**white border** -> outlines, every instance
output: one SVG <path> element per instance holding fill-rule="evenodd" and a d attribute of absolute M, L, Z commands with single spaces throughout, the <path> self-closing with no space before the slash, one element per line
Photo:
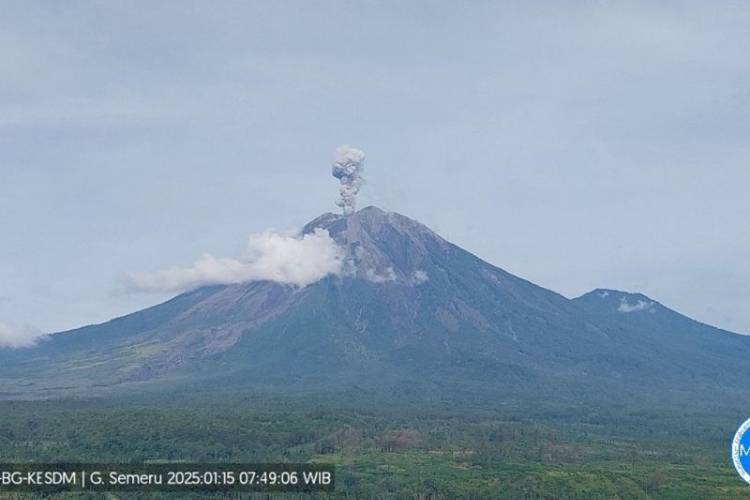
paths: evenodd
<path fill-rule="evenodd" d="M 750 485 L 750 473 L 744 469 L 740 461 L 740 440 L 745 433 L 750 427 L 750 419 L 748 419 L 740 426 L 735 435 L 732 444 L 732 457 L 735 469 L 742 479 Z"/>

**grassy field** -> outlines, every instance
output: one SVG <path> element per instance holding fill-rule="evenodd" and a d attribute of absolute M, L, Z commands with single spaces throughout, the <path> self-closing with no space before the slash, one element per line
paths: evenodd
<path fill-rule="evenodd" d="M 26 402 L 0 402 L 0 453 L 4 462 L 114 462 L 183 461 L 206 462 L 320 462 L 337 464 L 337 498 L 492 498 L 527 499 L 749 498 L 750 490 L 736 475 L 727 455 L 734 423 L 707 415 L 673 416 L 634 410 L 629 413 L 539 409 L 535 412 L 456 403 L 331 399 L 326 401 L 305 399 L 287 400 L 242 396 L 229 401 L 169 400 L 79 400 Z M 119 494 L 115 498 L 136 497 Z"/>

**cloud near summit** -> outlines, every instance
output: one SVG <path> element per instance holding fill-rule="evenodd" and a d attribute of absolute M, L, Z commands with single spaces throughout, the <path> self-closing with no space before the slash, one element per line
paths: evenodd
<path fill-rule="evenodd" d="M 126 284 L 129 290 L 148 292 L 181 292 L 201 286 L 213 284 L 231 284 L 249 281 L 266 280 L 299 286 L 305 286 L 321 279 L 330 274 L 338 274 L 341 270 L 343 259 L 343 251 L 323 229 L 317 229 L 314 233 L 298 236 L 267 232 L 251 235 L 246 249 L 241 258 L 218 258 L 206 253 L 188 267 L 177 267 L 151 273 L 139 272 L 129 273 L 126 277 Z"/>
<path fill-rule="evenodd" d="M 38 329 L 26 326 L 15 326 L 4 323 L 0 323 L 0 348 L 19 348 L 32 347 L 36 345 L 38 341 L 47 336 L 47 334 L 42 332 Z"/>

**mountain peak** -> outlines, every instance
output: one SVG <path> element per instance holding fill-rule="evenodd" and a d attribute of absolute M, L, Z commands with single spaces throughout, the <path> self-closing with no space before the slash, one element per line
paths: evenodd
<path fill-rule="evenodd" d="M 367 214 L 371 214 L 386 215 L 389 213 L 373 205 L 369 205 L 369 206 L 363 208 L 356 212 L 354 213 Z"/>
<path fill-rule="evenodd" d="M 643 312 L 654 313 L 663 306 L 649 297 L 641 293 L 636 293 L 610 289 L 603 289 L 599 288 L 585 294 L 573 300 L 582 303 L 592 305 L 596 304 L 602 309 L 610 312 L 627 313 L 636 313 Z"/>
<path fill-rule="evenodd" d="M 349 220 L 358 221 L 386 221 L 391 213 L 374 206 L 368 206 L 350 214 L 340 214 L 328 212 L 321 215 L 311 221 L 304 226 L 302 230 L 302 234 L 308 234 L 319 228 L 324 229 L 328 229 L 336 223 L 340 221 L 345 221 Z M 395 215 L 407 219 L 406 216 Z"/>
<path fill-rule="evenodd" d="M 430 264 L 430 255 L 436 249 L 448 250 L 449 244 L 425 226 L 416 221 L 395 212 L 388 212 L 374 206 L 369 206 L 348 215 L 325 213 L 307 224 L 302 231 L 304 235 L 322 228 L 345 250 L 345 260 L 349 269 L 349 275 L 378 283 L 395 282 L 413 282 L 416 276 L 425 276 L 424 266 Z"/>
<path fill-rule="evenodd" d="M 595 295 L 601 298 L 608 298 L 610 299 L 615 298 L 619 299 L 624 298 L 633 299 L 654 300 L 649 297 L 639 292 L 632 292 L 614 289 L 598 288 L 581 296 L 581 298 L 588 296 Z"/>
<path fill-rule="evenodd" d="M 424 227 L 422 224 L 404 215 L 394 212 L 386 211 L 375 206 L 371 205 L 349 214 L 340 214 L 328 212 L 321 215 L 314 219 L 304 226 L 302 232 L 307 233 L 312 231 L 317 228 L 325 228 L 338 221 L 345 221 L 350 220 L 363 222 L 408 225 Z"/>

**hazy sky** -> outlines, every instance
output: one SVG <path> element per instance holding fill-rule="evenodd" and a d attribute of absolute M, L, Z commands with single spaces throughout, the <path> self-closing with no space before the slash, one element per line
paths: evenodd
<path fill-rule="evenodd" d="M 3 1 L 0 34 L 0 321 L 52 331 L 105 320 L 160 301 L 169 296 L 121 293 L 120 278 L 127 273 L 189 264 L 202 254 L 237 255 L 250 233 L 299 226 L 334 207 L 338 185 L 329 173 L 335 146 L 352 143 L 367 152 L 367 181 L 359 205 L 374 204 L 420 220 L 450 240 L 502 268 L 571 297 L 600 286 L 640 292 L 702 321 L 750 334 L 750 197 L 750 2 L 585 2 L 250 1 L 22 2 Z"/>

